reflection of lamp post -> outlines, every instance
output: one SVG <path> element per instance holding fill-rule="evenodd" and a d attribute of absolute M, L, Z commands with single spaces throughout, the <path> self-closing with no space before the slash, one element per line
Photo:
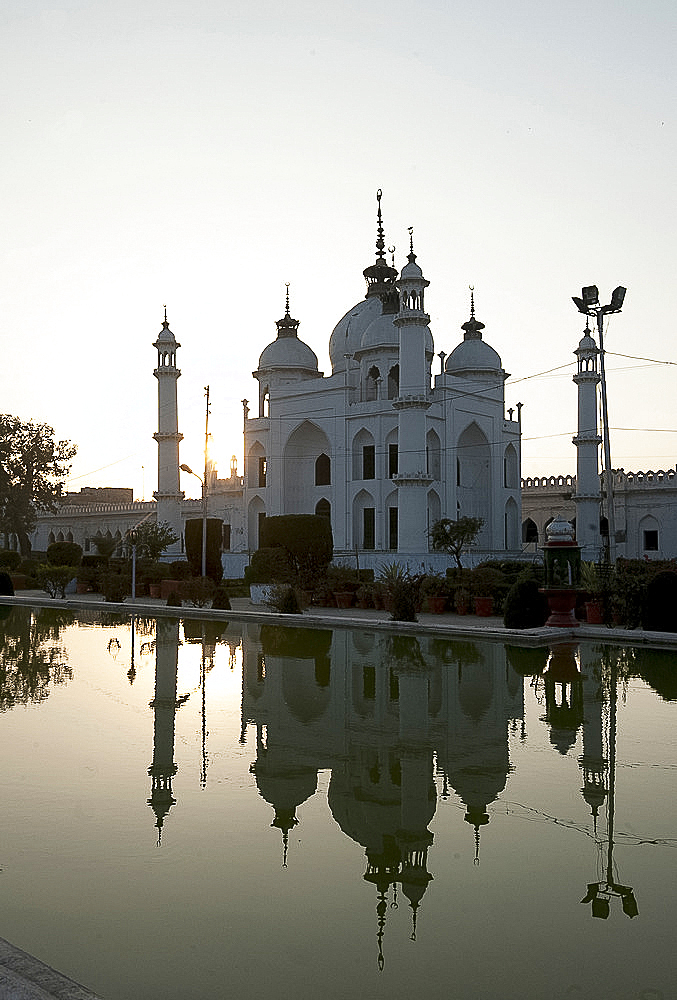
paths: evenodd
<path fill-rule="evenodd" d="M 194 476 L 200 481 L 202 490 L 202 550 L 201 573 L 202 577 L 206 577 L 206 548 L 207 526 L 207 505 L 206 482 L 186 464 L 181 464 L 180 469 L 185 472 Z"/>
<path fill-rule="evenodd" d="M 581 313 L 595 317 L 599 336 L 603 442 L 607 505 L 608 539 L 608 561 L 615 562 L 615 524 L 609 430 L 603 340 L 603 320 L 605 315 L 621 312 L 626 290 L 622 285 L 614 289 L 610 304 L 601 307 L 599 300 L 598 286 L 587 286 L 582 288 L 582 298 L 571 297 Z"/>
<path fill-rule="evenodd" d="M 623 912 L 630 918 L 637 916 L 639 911 L 632 887 L 619 884 L 614 879 L 613 871 L 614 867 L 613 857 L 614 839 L 616 747 L 617 705 L 617 662 L 612 653 L 610 676 L 609 707 L 609 786 L 608 811 L 608 836 L 606 878 L 596 883 L 587 884 L 587 894 L 580 902 L 592 904 L 592 916 L 603 919 L 608 917 L 610 909 L 610 899 L 621 898 Z"/>

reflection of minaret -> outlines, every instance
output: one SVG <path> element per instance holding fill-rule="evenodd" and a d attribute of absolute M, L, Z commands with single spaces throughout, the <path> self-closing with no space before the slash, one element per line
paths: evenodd
<path fill-rule="evenodd" d="M 175 801 L 172 794 L 172 779 L 178 769 L 174 761 L 175 719 L 176 709 L 187 700 L 188 694 L 177 700 L 178 638 L 179 625 L 178 619 L 158 618 L 156 626 L 156 663 L 155 696 L 150 705 L 154 710 L 154 732 L 153 761 L 147 773 L 152 777 L 151 796 L 148 802 L 155 814 L 159 846 L 165 816 Z"/>
<path fill-rule="evenodd" d="M 590 807 L 596 831 L 599 809 L 606 798 L 605 777 L 606 763 L 603 744 L 603 718 L 604 698 L 600 662 L 598 657 L 583 664 L 583 699 L 584 709 L 583 734 L 583 753 L 579 760 L 579 764 L 583 773 L 583 797 Z"/>
<path fill-rule="evenodd" d="M 401 825 L 397 837 L 402 858 L 400 880 L 403 892 L 409 900 L 412 911 L 412 939 L 415 940 L 417 911 L 428 884 L 434 878 L 427 870 L 427 855 L 434 838 L 427 827 L 435 811 L 436 801 L 435 787 L 432 779 L 432 750 L 429 740 L 429 671 L 424 664 L 417 639 L 410 637 L 402 641 L 411 643 L 413 655 L 395 660 L 393 669 L 398 679 L 400 716 L 399 727 L 402 750 L 400 761 L 401 787 Z"/>

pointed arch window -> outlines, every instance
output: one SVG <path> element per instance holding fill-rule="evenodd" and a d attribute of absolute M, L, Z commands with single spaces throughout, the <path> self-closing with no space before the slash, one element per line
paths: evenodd
<path fill-rule="evenodd" d="M 317 457 L 315 464 L 315 485 L 319 486 L 330 485 L 331 481 L 331 460 L 327 454 L 323 453 Z"/>
<path fill-rule="evenodd" d="M 399 395 L 399 365 L 393 365 L 388 372 L 388 399 L 396 399 Z"/>

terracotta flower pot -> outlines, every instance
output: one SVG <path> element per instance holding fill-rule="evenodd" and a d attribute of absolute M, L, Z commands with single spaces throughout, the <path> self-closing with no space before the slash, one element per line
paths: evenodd
<path fill-rule="evenodd" d="M 437 614 L 442 614 L 446 607 L 447 600 L 446 596 L 440 595 L 426 597 L 430 613 Z"/>
<path fill-rule="evenodd" d="M 585 603 L 586 619 L 588 624 L 603 624 L 602 612 L 602 608 L 599 601 L 593 600 Z"/>
<path fill-rule="evenodd" d="M 353 597 L 353 593 L 349 591 L 343 592 L 334 592 L 334 596 L 338 608 L 346 609 L 352 607 Z"/>
<path fill-rule="evenodd" d="M 474 608 L 476 616 L 485 617 L 490 617 L 493 613 L 493 597 L 489 596 L 479 596 L 474 598 Z"/>

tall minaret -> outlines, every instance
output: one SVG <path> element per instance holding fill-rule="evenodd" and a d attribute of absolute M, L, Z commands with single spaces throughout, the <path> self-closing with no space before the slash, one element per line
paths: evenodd
<path fill-rule="evenodd" d="M 429 393 L 429 377 L 427 373 L 426 340 L 430 318 L 424 311 L 424 289 L 430 284 L 424 277 L 413 250 L 413 230 L 410 229 L 410 254 L 397 284 L 401 306 L 393 323 L 399 328 L 399 362 L 400 372 L 399 395 L 392 405 L 399 411 L 398 430 L 398 473 L 393 479 L 398 488 L 398 551 L 402 553 L 420 554 L 428 551 L 427 498 L 428 488 L 433 481 L 426 468 L 426 412 L 431 404 Z"/>
<path fill-rule="evenodd" d="M 584 334 L 575 353 L 578 359 L 577 372 L 572 378 L 578 387 L 578 434 L 572 439 L 577 449 L 577 489 L 574 497 L 576 512 L 576 540 L 580 544 L 582 560 L 598 562 L 601 553 L 600 520 L 600 484 L 598 462 L 599 448 L 601 441 L 597 426 L 597 386 L 600 381 L 598 366 L 599 351 L 586 322 Z"/>
<path fill-rule="evenodd" d="M 154 374 L 158 381 L 158 431 L 153 435 L 158 444 L 158 487 L 154 494 L 157 501 L 157 523 L 168 522 L 180 540 L 167 550 L 167 555 L 180 555 L 182 530 L 181 503 L 185 494 L 180 490 L 179 467 L 179 444 L 183 437 L 178 428 L 177 382 L 182 372 L 176 367 L 176 352 L 179 344 L 170 330 L 165 306 L 163 328 L 153 346 L 157 349 L 157 365 Z"/>

